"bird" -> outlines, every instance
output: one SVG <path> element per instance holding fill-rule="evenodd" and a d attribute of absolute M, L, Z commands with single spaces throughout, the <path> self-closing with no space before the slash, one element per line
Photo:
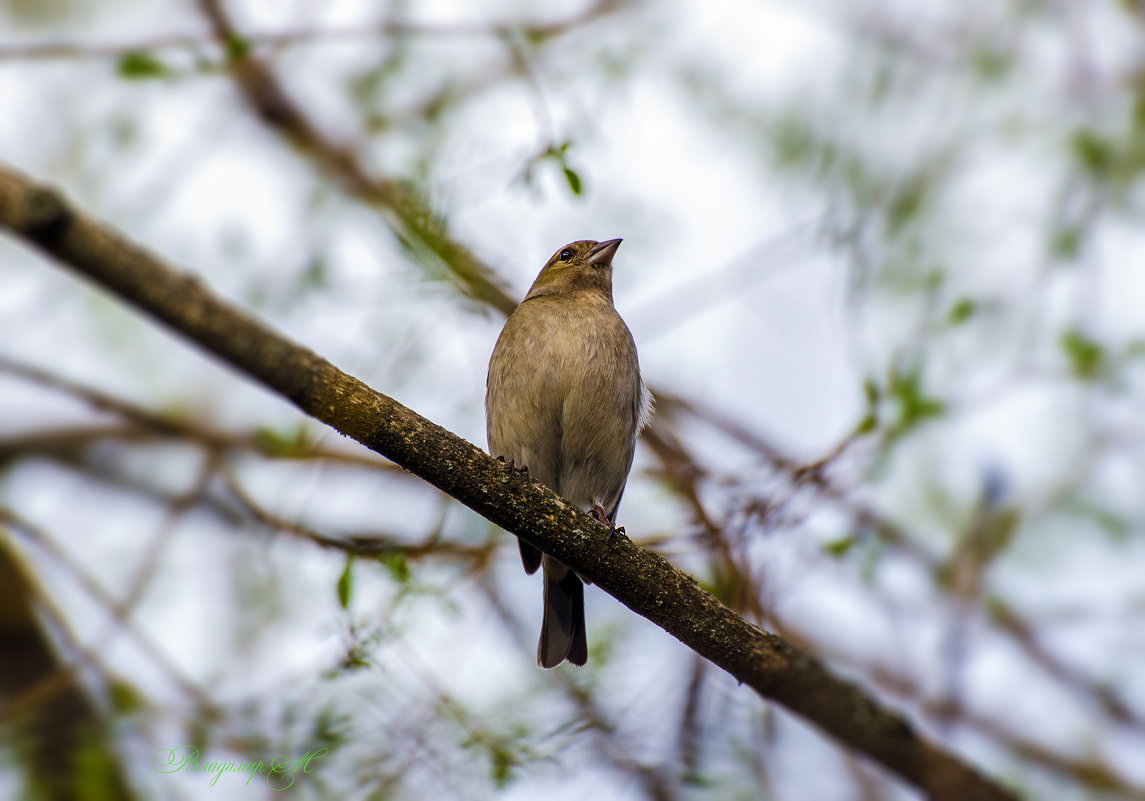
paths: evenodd
<path fill-rule="evenodd" d="M 602 241 L 580 240 L 563 246 L 546 262 L 526 295 L 507 319 L 491 354 L 486 383 L 486 427 L 490 454 L 527 470 L 532 477 L 613 528 L 632 464 L 637 435 L 650 419 L 653 400 L 641 376 L 635 341 L 613 303 L 612 263 L 622 239 Z M 543 616 L 537 654 L 538 666 L 548 669 L 567 661 L 579 667 L 587 662 L 583 580 L 573 570 L 526 542 L 518 540 L 521 559 L 528 575 L 543 567 Z"/>

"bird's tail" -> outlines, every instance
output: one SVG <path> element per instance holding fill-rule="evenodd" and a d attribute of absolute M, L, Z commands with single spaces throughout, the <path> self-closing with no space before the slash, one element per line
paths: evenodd
<path fill-rule="evenodd" d="M 584 592 L 582 582 L 570 568 L 546 555 L 543 559 L 544 586 L 543 595 L 543 618 L 537 657 L 538 664 L 544 668 L 553 668 L 565 660 L 579 666 L 587 662 L 587 647 L 584 608 Z"/>

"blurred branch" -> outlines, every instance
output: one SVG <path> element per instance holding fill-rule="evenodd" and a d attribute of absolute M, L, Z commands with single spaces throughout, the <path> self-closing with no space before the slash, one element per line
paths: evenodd
<path fill-rule="evenodd" d="M 371 174 L 354 150 L 332 141 L 291 97 L 268 64 L 254 53 L 240 51 L 232 58 L 231 75 L 243 98 L 264 124 L 296 146 L 297 150 L 363 202 L 378 209 L 404 247 L 437 263 L 451 281 L 468 297 L 509 314 L 517 303 L 504 289 L 494 271 L 467 248 L 447 234 L 445 221 L 422 201 L 417 194 L 398 182 Z M 235 26 L 221 0 L 199 0 L 199 5 L 222 43 L 242 42 L 245 36 Z"/>
<path fill-rule="evenodd" d="M 122 600 L 118 600 L 90 573 L 67 552 L 61 548 L 44 532 L 6 507 L 0 507 L 0 523 L 16 532 L 47 554 L 74 578 L 76 582 L 114 618 L 122 624 L 122 628 L 184 694 L 205 708 L 209 705 L 204 692 L 182 673 L 179 669 L 151 639 L 128 623 L 130 608 L 143 588 L 143 582 L 136 581 Z M 80 653 L 77 659 L 63 669 L 73 673 L 97 662 L 99 650 L 108 644 L 102 641 L 96 646 L 78 646 Z M 0 719 L 16 713 L 23 708 L 25 699 L 20 699 L 20 704 L 0 710 Z M 49 599 L 39 594 L 38 600 L 43 607 Z"/>
<path fill-rule="evenodd" d="M 597 758 L 637 782 L 648 801 L 674 801 L 679 797 L 678 782 L 670 781 L 668 773 L 638 760 L 630 754 L 630 743 L 614 720 L 610 719 L 594 693 L 585 689 L 573 673 L 558 671 L 553 676 L 568 699 L 577 707 L 580 717 L 593 734 L 596 741 Z M 479 585 L 496 614 L 516 642 L 523 657 L 529 655 L 535 650 L 531 632 L 527 634 L 519 618 L 511 612 L 495 582 L 488 573 L 481 575 Z M 703 664 L 700 657 L 695 658 Z"/>
<path fill-rule="evenodd" d="M 1145 788 L 1139 782 L 1133 783 L 1124 777 L 1115 769 L 1108 756 L 1093 748 L 1086 756 L 1075 756 L 1049 747 L 1033 740 L 1030 733 L 1017 731 L 980 712 L 966 706 L 956 699 L 928 697 L 920 681 L 884 664 L 871 666 L 865 672 L 878 684 L 895 693 L 918 698 L 924 711 L 943 719 L 956 718 L 965 726 L 988 736 L 1022 757 L 1096 790 L 1117 793 L 1119 798 L 1145 801 Z M 957 705 L 955 710 L 948 709 L 951 704 Z"/>
<path fill-rule="evenodd" d="M 15 727 L 5 732 L 27 747 L 28 783 L 35 791 L 29 798 L 69 801 L 98 797 L 129 799 L 134 797 L 113 749 L 105 720 L 84 689 L 77 671 L 62 660 L 35 611 L 36 589 L 10 539 L 0 535 L 0 672 L 0 719 L 14 718 Z"/>
<path fill-rule="evenodd" d="M 67 458 L 98 442 L 115 440 L 129 442 L 138 442 L 164 438 L 188 441 L 218 453 L 251 452 L 271 459 L 332 461 L 363 468 L 391 471 L 395 475 L 405 475 L 391 463 L 372 454 L 320 446 L 305 439 L 300 432 L 287 441 L 273 432 L 248 433 L 219 431 L 169 414 L 158 413 L 34 366 L 18 362 L 0 354 L 0 374 L 8 374 L 75 397 L 98 411 L 108 412 L 126 420 L 127 424 L 82 425 L 70 428 L 65 427 L 0 439 L 0 462 L 34 453 L 53 454 Z"/>
<path fill-rule="evenodd" d="M 685 780 L 694 779 L 702 775 L 701 764 L 703 759 L 702 716 L 702 699 L 708 674 L 708 662 L 697 656 L 692 659 L 689 681 L 684 696 L 684 700 L 676 743 L 677 761 L 681 773 Z"/>
<path fill-rule="evenodd" d="M 58 193 L 5 168 L 0 168 L 0 224 L 12 233 L 275 392 L 305 412 L 408 469 L 503 528 L 572 567 L 607 592 L 749 686 L 815 724 L 851 748 L 859 750 L 935 799 L 1004 799 L 1014 797 L 955 756 L 919 736 L 902 716 L 885 709 L 855 686 L 833 677 L 822 663 L 778 637 L 749 624 L 659 556 L 633 544 L 533 480 L 352 377 L 209 292 L 197 278 L 179 272 L 114 231 L 74 209 Z"/>
<path fill-rule="evenodd" d="M 332 43 L 356 40 L 398 37 L 453 38 L 521 36 L 530 39 L 550 38 L 610 13 L 625 4 L 629 0 L 603 0 L 565 18 L 546 22 L 509 22 L 434 24 L 400 20 L 385 20 L 373 23 L 338 27 L 310 28 L 246 34 L 242 41 L 250 48 L 276 50 L 301 44 Z M 0 47 L 0 60 L 14 61 L 91 59 L 96 60 L 116 59 L 142 52 L 169 50 L 196 50 L 219 45 L 217 37 L 198 34 L 172 34 L 133 42 L 101 43 L 58 41 Z"/>
<path fill-rule="evenodd" d="M 755 286 L 799 265 L 798 250 L 807 248 L 824 224 L 820 216 L 815 216 L 772 234 L 726 262 L 712 267 L 675 285 L 659 291 L 625 317 L 636 323 L 633 328 L 640 328 L 642 344 L 676 330 L 694 318 L 710 312 L 721 304 L 748 299 Z"/>
<path fill-rule="evenodd" d="M 657 396 L 658 413 L 667 414 L 682 411 L 709 424 L 759 453 L 764 459 L 798 485 L 809 486 L 848 513 L 859 527 L 871 531 L 880 541 L 897 549 L 917 561 L 925 568 L 940 576 L 950 571 L 959 554 L 954 554 L 945 562 L 923 548 L 896 523 L 869 506 L 849 496 L 848 491 L 827 476 L 829 468 L 856 439 L 853 434 L 845 438 L 827 455 L 809 464 L 802 465 L 781 451 L 776 445 L 737 421 L 711 408 L 665 393 Z M 1145 732 L 1145 719 L 1111 688 L 1089 679 L 1067 665 L 1039 641 L 1034 626 L 999 597 L 982 597 L 975 591 L 975 597 L 988 623 L 1056 681 L 1083 701 L 1092 704 L 1114 722 Z M 684 498 L 699 497 L 693 488 Z M 980 572 L 988 565 L 988 561 L 977 567 Z M 942 583 L 950 586 L 949 576 Z"/>
<path fill-rule="evenodd" d="M 704 472 L 682 442 L 665 425 L 655 425 L 643 430 L 643 438 L 661 463 L 660 476 L 691 511 L 694 520 L 699 529 L 698 537 L 702 540 L 711 559 L 711 583 L 721 601 L 729 605 L 735 611 L 757 621 L 762 621 L 765 616 L 750 576 L 750 568 L 746 560 L 737 560 L 722 526 L 712 519 L 700 496 L 700 481 L 704 476 Z"/>
<path fill-rule="evenodd" d="M 399 554 L 410 560 L 429 556 L 459 558 L 478 566 L 488 561 L 495 547 L 490 543 L 473 546 L 444 542 L 434 535 L 419 543 L 408 543 L 399 538 L 369 534 L 330 536 L 298 522 L 272 514 L 245 491 L 232 471 L 222 466 L 220 457 L 232 452 L 250 452 L 273 459 L 334 461 L 349 466 L 386 471 L 390 476 L 415 477 L 378 456 L 322 447 L 297 438 L 285 444 L 267 435 L 221 432 L 168 415 L 159 414 L 31 365 L 19 363 L 0 355 L 0 373 L 7 373 L 74 396 L 99 410 L 125 417 L 129 424 L 82 425 L 0 439 L 0 463 L 34 455 L 58 458 L 71 463 L 78 463 L 87 449 L 96 444 L 111 441 L 149 444 L 160 438 L 184 440 L 207 450 L 209 461 L 194 491 L 175 497 L 150 493 L 177 512 L 197 502 L 200 507 L 223 511 L 218 501 L 206 494 L 205 477 L 220 471 L 231 497 L 246 514 L 265 527 L 299 537 L 320 546 L 366 557 Z M 115 482 L 129 489 L 145 489 L 135 484 Z M 113 475 L 101 465 L 101 478 L 108 479 Z"/>
<path fill-rule="evenodd" d="M 895 547 L 932 569 L 938 568 L 938 558 L 925 550 L 894 522 L 859 500 L 850 497 L 847 490 L 834 482 L 827 474 L 828 467 L 855 441 L 853 434 L 845 438 L 827 455 L 809 464 L 803 464 L 784 452 L 775 444 L 737 420 L 709 406 L 696 403 L 675 395 L 663 393 L 657 395 L 657 414 L 685 413 L 707 424 L 755 452 L 774 468 L 788 476 L 797 486 L 809 486 L 819 495 L 846 510 L 860 528 L 870 531 L 882 542 Z"/>
<path fill-rule="evenodd" d="M 1125 701 L 1112 687 L 1090 680 L 1066 664 L 1040 640 L 1033 626 L 1016 611 L 999 598 L 989 598 L 985 604 L 991 622 L 1013 639 L 1029 659 L 1081 699 L 1094 704 L 1105 714 L 1118 723 L 1145 733 L 1145 718 Z"/>
<path fill-rule="evenodd" d="M 797 620 L 779 619 L 785 637 L 799 648 L 812 649 L 895 697 L 911 699 L 923 714 L 941 723 L 956 723 L 960 728 L 991 739 L 1010 752 L 1096 790 L 1119 793 L 1117 797 L 1145 801 L 1145 786 L 1119 773 L 1108 756 L 1089 748 L 1086 756 L 1075 756 L 1037 742 L 1033 739 L 1037 732 L 1023 731 L 1003 721 L 1013 720 L 1008 708 L 985 711 L 977 710 L 966 700 L 935 689 L 932 675 L 921 679 L 905 668 L 899 655 L 887 654 L 860 657 L 831 643 L 805 633 Z"/>
<path fill-rule="evenodd" d="M 224 470 L 223 475 L 232 497 L 261 525 L 311 542 L 325 548 L 339 550 L 354 556 L 373 557 L 399 554 L 408 559 L 414 560 L 431 556 L 446 558 L 451 561 L 462 560 L 476 568 L 488 564 L 497 545 L 491 542 L 474 546 L 440 540 L 440 531 L 433 531 L 423 542 L 409 543 L 397 537 L 374 535 L 329 536 L 301 523 L 278 516 L 266 509 L 248 494 L 231 470 Z"/>

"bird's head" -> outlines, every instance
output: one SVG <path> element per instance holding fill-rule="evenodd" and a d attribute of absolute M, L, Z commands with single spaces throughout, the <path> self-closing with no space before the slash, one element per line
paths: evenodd
<path fill-rule="evenodd" d="M 541 270 L 527 295 L 527 299 L 543 295 L 557 295 L 584 290 L 594 290 L 602 292 L 612 301 L 612 260 L 622 240 L 618 238 L 602 242 L 583 240 L 570 243 L 557 250 Z"/>

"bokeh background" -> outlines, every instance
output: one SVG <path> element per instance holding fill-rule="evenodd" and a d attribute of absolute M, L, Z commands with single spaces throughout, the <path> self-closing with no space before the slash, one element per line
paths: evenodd
<path fill-rule="evenodd" d="M 632 537 L 671 558 L 739 612 L 818 655 L 939 741 L 1031 799 L 1145 798 L 1145 64 L 1145 6 L 1131 0 L 597 2 L 286 0 L 3 0 L 0 4 L 0 160 L 63 189 L 83 207 L 365 382 L 482 446 L 485 365 L 505 314 L 552 252 L 571 239 L 624 237 L 615 265 L 615 296 L 660 401 L 656 423 L 642 440 L 619 518 Z M 511 536 L 322 426 L 11 239 L 0 239 L 0 612 L 14 648 L 0 655 L 0 794 L 4 798 L 305 799 L 907 799 L 914 793 L 792 716 L 769 705 L 598 590 L 589 589 L 590 666 L 542 672 L 533 665 L 541 584 L 523 574 Z M 316 757 L 285 791 L 257 775 L 170 770 L 156 754 L 193 746 L 211 763 Z"/>

